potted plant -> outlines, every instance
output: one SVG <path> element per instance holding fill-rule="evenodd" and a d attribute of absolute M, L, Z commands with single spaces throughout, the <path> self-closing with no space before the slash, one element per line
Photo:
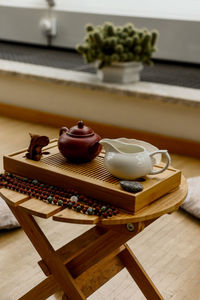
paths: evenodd
<path fill-rule="evenodd" d="M 140 78 L 140 72 L 143 68 L 143 64 L 153 65 L 152 58 L 153 53 L 156 51 L 156 43 L 158 35 L 158 32 L 154 30 L 150 32 L 146 29 L 137 29 L 134 25 L 130 23 L 123 26 L 114 26 L 114 24 L 107 22 L 102 25 L 94 26 L 91 24 L 86 25 L 86 35 L 83 43 L 76 47 L 77 51 L 82 54 L 87 63 L 96 63 L 98 77 L 104 81 L 111 82 L 125 83 L 138 81 Z"/>

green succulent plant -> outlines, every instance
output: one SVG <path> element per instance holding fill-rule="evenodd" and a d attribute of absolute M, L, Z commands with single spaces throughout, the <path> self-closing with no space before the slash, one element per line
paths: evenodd
<path fill-rule="evenodd" d="M 132 61 L 141 62 L 148 65 L 153 65 L 152 58 L 153 53 L 156 51 L 156 44 L 158 36 L 158 31 L 154 30 L 150 32 L 146 29 L 137 29 L 133 24 L 129 23 L 123 26 L 116 26 L 111 23 L 107 22 L 102 25 L 95 26 L 91 24 L 86 24 L 86 35 L 83 43 L 76 46 L 76 50 L 82 55 L 87 63 L 98 61 L 98 68 L 102 68 L 116 62 L 128 62 Z"/>

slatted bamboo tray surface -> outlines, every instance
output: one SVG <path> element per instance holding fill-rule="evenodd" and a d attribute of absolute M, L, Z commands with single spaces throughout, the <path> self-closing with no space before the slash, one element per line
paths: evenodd
<path fill-rule="evenodd" d="M 109 174 L 105 168 L 103 163 L 104 157 L 104 153 L 100 153 L 100 155 L 91 162 L 82 164 L 74 164 L 67 162 L 65 158 L 59 153 L 57 146 L 57 141 L 53 140 L 45 149 L 45 151 L 50 151 L 48 155 L 42 157 L 41 161 L 38 162 L 30 160 L 25 157 L 26 150 L 22 150 L 4 157 L 4 169 L 9 172 L 29 178 L 36 178 L 45 183 L 59 186 L 72 188 L 77 190 L 81 193 L 99 200 L 107 202 L 120 208 L 130 213 L 135 214 L 154 201 L 178 187 L 181 181 L 181 172 L 171 167 L 162 173 L 154 176 L 146 176 L 146 181 L 143 182 L 144 190 L 136 194 L 132 194 L 121 189 L 120 184 L 120 180 Z M 161 165 L 155 167 L 158 169 L 162 167 Z M 31 208 L 31 202 L 29 201 Z M 85 217 L 79 217 L 83 219 Z"/>

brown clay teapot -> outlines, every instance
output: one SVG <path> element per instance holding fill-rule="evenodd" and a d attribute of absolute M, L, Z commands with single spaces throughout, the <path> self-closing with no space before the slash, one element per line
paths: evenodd
<path fill-rule="evenodd" d="M 91 129 L 91 128 L 84 125 L 83 121 L 79 121 L 77 124 L 69 129 L 65 127 L 61 127 L 58 142 L 58 146 L 59 150 L 64 157 L 73 162 L 77 163 L 90 161 L 96 157 L 101 151 L 102 147 L 99 142 L 102 138 Z"/>

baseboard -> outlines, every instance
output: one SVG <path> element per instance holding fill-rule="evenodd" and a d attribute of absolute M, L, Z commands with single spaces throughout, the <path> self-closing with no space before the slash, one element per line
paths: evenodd
<path fill-rule="evenodd" d="M 87 120 L 84 120 L 88 126 L 92 127 L 100 136 L 105 137 L 115 138 L 122 137 L 133 138 L 143 140 L 148 142 L 156 146 L 161 149 L 167 149 L 170 153 L 174 153 L 193 157 L 200 158 L 200 142 L 173 137 L 162 135 L 155 133 L 147 132 L 105 124 L 102 124 Z M 0 115 L 8 117 L 25 121 L 47 125 L 60 128 L 60 127 L 65 126 L 69 127 L 74 125 L 75 121 L 79 121 L 71 117 L 44 112 L 6 104 L 0 103 Z"/>

